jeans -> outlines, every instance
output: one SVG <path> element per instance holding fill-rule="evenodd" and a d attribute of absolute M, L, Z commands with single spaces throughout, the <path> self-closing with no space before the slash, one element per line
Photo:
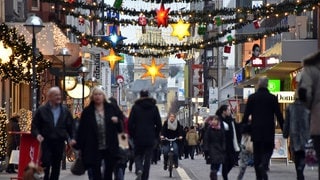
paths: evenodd
<path fill-rule="evenodd" d="M 136 174 L 138 171 L 142 171 L 142 180 L 148 180 L 149 176 L 150 167 L 152 154 L 153 150 L 153 146 L 135 146 L 135 150 L 134 148 L 135 154 L 135 167 Z"/>
<path fill-rule="evenodd" d="M 178 146 L 176 142 L 172 142 L 173 144 L 172 143 L 173 147 L 174 159 L 175 164 L 178 164 L 178 158 L 179 150 Z M 168 154 L 170 150 L 170 146 L 169 143 L 165 145 L 162 148 L 163 153 L 164 157 L 165 164 L 167 162 L 168 158 Z"/>

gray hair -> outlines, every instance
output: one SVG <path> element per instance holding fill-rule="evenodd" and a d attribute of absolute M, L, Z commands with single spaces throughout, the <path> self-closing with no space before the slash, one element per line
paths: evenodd
<path fill-rule="evenodd" d="M 261 77 L 260 76 L 258 83 L 258 88 L 267 88 L 268 87 L 268 83 L 269 79 L 265 76 Z"/>
<path fill-rule="evenodd" d="M 103 91 L 103 87 L 99 86 L 95 86 L 92 90 L 91 92 L 90 99 L 91 103 L 93 100 L 93 95 L 95 92 L 99 92 L 103 94 L 105 102 L 106 100 L 107 102 L 107 96 L 104 90 Z"/>

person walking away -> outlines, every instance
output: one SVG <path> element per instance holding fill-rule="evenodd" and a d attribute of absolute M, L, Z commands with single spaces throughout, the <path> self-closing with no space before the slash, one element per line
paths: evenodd
<path fill-rule="evenodd" d="M 251 120 L 251 115 L 249 118 L 249 125 L 246 129 L 242 129 L 241 140 L 241 144 L 240 146 L 241 150 L 239 154 L 239 173 L 237 177 L 237 180 L 242 180 L 244 176 L 246 170 L 248 166 L 253 166 L 253 147 L 251 139 L 251 128 L 250 124 Z"/>
<path fill-rule="evenodd" d="M 211 165 L 210 166 L 210 180 L 216 180 L 218 179 L 217 174 L 218 171 L 220 166 L 224 161 L 226 155 L 225 151 L 226 146 L 225 142 L 226 142 L 223 128 L 221 126 L 221 122 L 218 116 L 214 115 L 212 116 L 208 116 L 206 120 L 205 120 L 208 124 L 207 129 L 206 127 L 203 139 L 203 150 L 205 155 L 206 163 Z"/>
<path fill-rule="evenodd" d="M 310 137 L 309 124 L 310 112 L 301 101 L 297 98 L 295 101 L 286 108 L 286 114 L 284 123 L 283 128 L 283 137 L 287 139 L 290 135 L 290 145 L 291 151 L 295 154 L 293 155 L 294 159 L 295 167 L 297 176 L 297 180 L 305 180 L 303 172 L 305 167 L 305 145 L 309 139 Z"/>
<path fill-rule="evenodd" d="M 186 135 L 186 139 L 188 144 L 189 153 L 192 160 L 194 159 L 195 152 L 197 144 L 198 144 L 199 136 L 194 126 L 191 126 L 189 130 Z"/>
<path fill-rule="evenodd" d="M 298 90 L 299 98 L 302 102 L 304 102 L 307 107 L 310 111 L 310 134 L 312 138 L 318 161 L 318 167 L 320 167 L 320 110 L 319 112 L 320 106 L 320 80 L 319 76 L 320 72 L 320 51 L 319 51 L 303 59 L 303 68 L 299 82 Z M 318 179 L 320 180 L 320 168 L 318 168 Z"/>
<path fill-rule="evenodd" d="M 231 114 L 231 110 L 229 105 L 221 105 L 219 109 L 217 110 L 216 115 L 218 115 L 221 120 L 222 124 L 223 125 L 221 125 L 225 132 L 226 148 L 226 154 L 227 152 L 226 158 L 222 166 L 222 175 L 224 180 L 228 180 L 228 175 L 231 170 L 235 165 L 238 159 L 237 153 L 238 151 L 239 153 L 240 149 L 238 142 L 237 134 L 235 125 L 235 121 L 232 117 Z"/>
<path fill-rule="evenodd" d="M 65 149 L 65 140 L 71 145 L 75 145 L 75 140 L 73 139 L 74 121 L 73 116 L 65 105 L 62 105 L 62 98 L 61 91 L 59 87 L 51 87 L 47 93 L 47 102 L 38 108 L 33 116 L 33 119 L 31 125 L 31 134 L 40 142 L 41 148 L 41 165 L 44 169 L 44 180 L 58 180 L 60 175 L 60 171 L 63 152 Z"/>
<path fill-rule="evenodd" d="M 112 102 L 108 101 L 103 89 L 97 86 L 93 88 L 90 97 L 90 102 L 88 106 L 83 109 L 79 123 L 76 140 L 76 144 L 75 148 L 79 149 L 81 153 L 80 154 L 86 169 L 90 169 L 92 176 L 92 180 L 112 180 L 113 172 L 115 168 L 119 153 L 119 148 L 118 133 L 122 132 L 122 128 L 123 114 L 119 107 L 112 104 Z M 101 171 L 102 162 L 104 162 L 103 175 L 103 179 Z"/>
<path fill-rule="evenodd" d="M 268 87 L 268 77 L 260 77 L 257 84 L 258 88 L 256 92 L 250 95 L 247 102 L 243 118 L 241 124 L 242 128 L 248 126 L 249 118 L 250 114 L 252 119 L 251 122 L 251 136 L 253 144 L 254 156 L 254 164 L 256 176 L 256 180 L 268 180 L 267 170 L 269 162 L 273 152 L 274 147 L 275 131 L 275 115 L 282 131 L 283 128 L 283 116 L 281 112 L 277 97 L 269 92 Z"/>
<path fill-rule="evenodd" d="M 150 166 L 153 147 L 159 136 L 161 128 L 161 119 L 159 111 L 156 105 L 156 99 L 149 97 L 149 92 L 146 90 L 140 90 L 140 98 L 136 100 L 132 108 L 130 113 L 128 122 L 129 132 L 130 137 L 132 138 L 134 143 L 135 165 L 135 171 L 137 176 L 137 180 L 147 180 L 149 177 Z"/>
<path fill-rule="evenodd" d="M 7 153 L 8 161 L 6 171 L 8 173 L 16 173 L 15 168 L 15 164 L 9 164 L 9 162 L 11 155 L 12 150 L 16 150 L 19 147 L 20 143 L 20 134 L 16 134 L 13 132 L 20 132 L 19 121 L 20 116 L 17 114 L 13 114 L 8 123 L 6 126 L 7 138 Z"/>
<path fill-rule="evenodd" d="M 183 150 L 184 156 L 184 158 L 187 159 L 189 158 L 189 150 L 188 143 L 186 139 L 186 135 L 189 130 L 189 128 L 187 125 L 185 128 L 184 126 L 183 133 L 183 143 L 184 149 L 183 147 L 184 152 Z"/>
<path fill-rule="evenodd" d="M 169 113 L 169 117 L 164 123 L 162 127 L 161 132 L 160 138 L 162 141 L 162 147 L 164 159 L 164 170 L 168 170 L 167 169 L 168 154 L 170 150 L 169 142 L 165 140 L 165 138 L 172 139 L 177 138 L 177 141 L 173 142 L 174 152 L 174 165 L 176 169 L 178 166 L 178 159 L 179 153 L 178 140 L 182 140 L 183 132 L 182 134 L 183 129 L 181 128 L 183 128 L 180 124 L 178 120 L 176 120 L 176 115 L 173 113 Z"/>

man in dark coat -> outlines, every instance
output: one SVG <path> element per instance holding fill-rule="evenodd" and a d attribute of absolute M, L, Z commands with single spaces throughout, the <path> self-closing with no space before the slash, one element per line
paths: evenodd
<path fill-rule="evenodd" d="M 74 120 L 71 113 L 66 106 L 62 105 L 62 98 L 61 91 L 59 87 L 53 87 L 48 90 L 47 94 L 47 98 L 48 102 L 38 108 L 33 117 L 31 128 L 31 132 L 34 137 L 41 143 L 41 161 L 44 168 L 45 175 L 44 176 L 44 180 L 59 180 L 61 162 L 63 153 L 65 149 L 65 141 L 72 145 L 76 142 L 73 138 L 74 133 L 73 130 Z"/>
<path fill-rule="evenodd" d="M 140 99 L 137 100 L 133 106 L 130 113 L 128 122 L 129 134 L 132 139 L 133 137 L 134 147 L 135 161 L 137 180 L 147 180 L 149 177 L 150 163 L 154 144 L 158 139 L 162 124 L 161 123 L 161 119 L 158 108 L 157 108 L 155 99 L 149 97 L 149 92 L 143 89 L 140 93 Z"/>
<path fill-rule="evenodd" d="M 276 115 L 279 124 L 282 130 L 283 128 L 283 116 L 281 112 L 277 97 L 269 92 L 267 88 L 268 84 L 268 79 L 265 77 L 261 77 L 258 82 L 258 88 L 257 92 L 249 96 L 243 118 L 242 123 L 244 127 L 248 125 L 248 119 L 251 114 L 252 120 L 251 125 L 252 131 L 251 137 L 253 142 L 254 154 L 254 163 L 256 175 L 257 180 L 264 180 L 268 179 L 267 170 L 270 159 L 273 152 L 274 145 L 275 129 L 275 124 L 274 115 Z"/>

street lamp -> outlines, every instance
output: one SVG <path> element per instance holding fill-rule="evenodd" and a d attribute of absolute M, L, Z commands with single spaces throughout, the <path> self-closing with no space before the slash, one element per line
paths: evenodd
<path fill-rule="evenodd" d="M 85 85 L 85 77 L 89 72 L 88 68 L 83 65 L 79 68 L 78 72 L 82 78 L 82 111 L 84 108 L 84 103 L 85 93 L 84 95 L 85 89 L 84 91 Z"/>
<path fill-rule="evenodd" d="M 36 34 L 41 31 L 44 26 L 42 20 L 37 16 L 33 15 L 29 17 L 28 18 L 24 25 L 29 32 L 30 33 L 32 33 L 32 96 L 32 113 L 34 114 L 38 106 L 37 86 L 37 80 L 36 82 L 37 77 L 36 66 Z"/>
<path fill-rule="evenodd" d="M 58 55 L 56 56 L 62 56 L 63 66 L 63 76 L 62 74 L 63 78 L 63 101 L 66 105 L 65 101 L 66 101 L 65 93 L 66 89 L 66 72 L 65 61 L 65 57 L 69 57 L 72 55 L 68 52 L 70 51 L 66 48 L 62 48 Z"/>

